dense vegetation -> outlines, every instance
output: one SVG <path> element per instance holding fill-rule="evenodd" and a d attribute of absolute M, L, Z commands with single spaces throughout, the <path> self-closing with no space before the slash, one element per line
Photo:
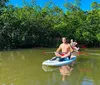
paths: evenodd
<path fill-rule="evenodd" d="M 100 4 L 96 2 L 91 3 L 91 6 L 92 10 L 86 11 L 85 11 L 80 8 L 80 4 L 79 0 L 74 0 L 77 2 L 74 4 L 67 2 L 64 4 L 64 6 L 67 10 L 66 11 L 55 5 L 51 2 L 49 2 L 43 7 L 38 6 L 35 2 L 35 0 L 30 0 L 33 2 L 30 4 L 24 4 L 24 6 L 20 8 L 19 7 L 15 7 L 12 5 L 7 5 L 6 7 L 5 2 L 6 4 L 8 0 L 1 0 L 0 3 L 0 49 L 5 49 L 29 47 L 53 47 L 58 46 L 60 40 L 59 39 L 60 37 L 65 36 L 69 39 L 73 39 L 72 38 L 81 44 L 83 44 L 89 47 L 96 47 L 100 46 Z"/>

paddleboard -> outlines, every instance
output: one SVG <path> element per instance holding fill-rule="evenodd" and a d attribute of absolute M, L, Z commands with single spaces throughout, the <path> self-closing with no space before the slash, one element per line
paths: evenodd
<path fill-rule="evenodd" d="M 73 56 L 73 58 L 64 60 L 65 61 L 52 60 L 51 59 L 49 60 L 44 61 L 42 64 L 42 65 L 53 66 L 62 66 L 68 64 L 69 64 L 74 61 L 76 60 L 76 56 Z"/>

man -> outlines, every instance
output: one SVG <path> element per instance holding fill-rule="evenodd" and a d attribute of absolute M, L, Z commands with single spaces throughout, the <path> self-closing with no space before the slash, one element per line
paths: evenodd
<path fill-rule="evenodd" d="M 63 59 L 68 57 L 70 60 L 71 54 L 72 50 L 73 51 L 70 46 L 70 45 L 67 41 L 65 37 L 63 37 L 62 40 L 62 45 L 61 43 L 59 47 L 56 51 L 55 54 L 58 58 L 59 57 Z M 62 50 L 61 54 L 60 51 L 60 50 Z"/>

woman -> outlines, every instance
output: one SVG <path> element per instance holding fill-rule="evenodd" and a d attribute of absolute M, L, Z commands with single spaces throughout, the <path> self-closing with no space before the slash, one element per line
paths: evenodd
<path fill-rule="evenodd" d="M 72 49 L 78 51 L 79 50 L 79 46 L 78 48 L 76 47 L 77 43 L 78 42 L 74 42 L 72 38 L 70 44 L 72 48 Z"/>

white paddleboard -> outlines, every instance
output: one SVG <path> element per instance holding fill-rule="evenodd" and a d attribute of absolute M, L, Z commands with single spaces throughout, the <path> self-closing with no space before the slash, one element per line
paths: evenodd
<path fill-rule="evenodd" d="M 73 58 L 65 60 L 65 61 L 52 60 L 47 60 L 42 63 L 42 65 L 53 66 L 62 66 L 68 64 L 69 64 L 74 61 L 76 60 L 76 56 L 73 56 Z"/>

